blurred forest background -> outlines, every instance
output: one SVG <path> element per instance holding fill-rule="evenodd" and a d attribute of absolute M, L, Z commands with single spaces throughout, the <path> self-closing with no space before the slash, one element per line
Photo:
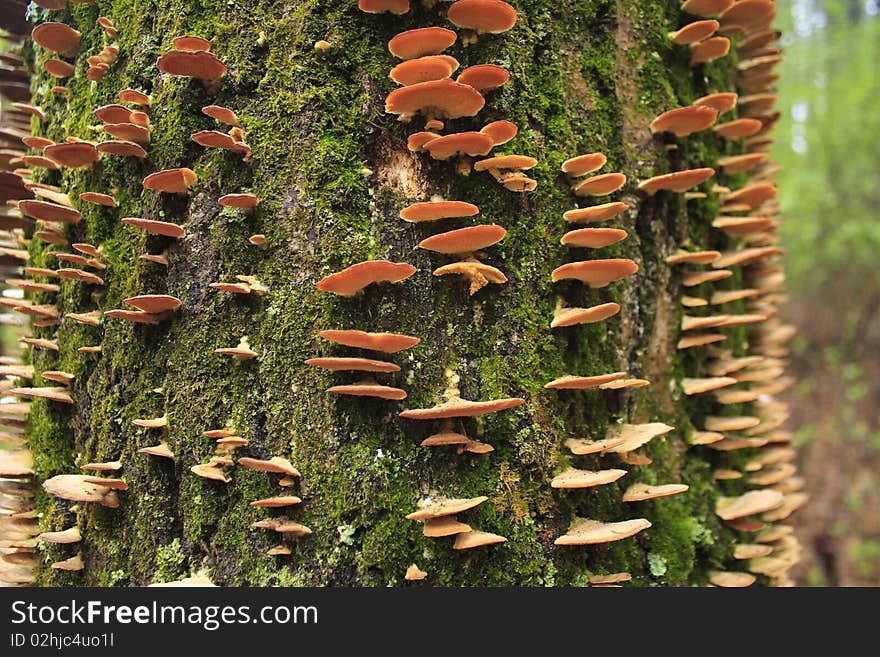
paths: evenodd
<path fill-rule="evenodd" d="M 792 345 L 792 369 L 800 383 L 788 393 L 800 448 L 801 470 L 812 499 L 795 517 L 805 556 L 796 575 L 801 585 L 847 586 L 880 584 L 880 382 L 880 153 L 880 0 L 777 0 L 779 11 L 776 26 L 784 33 L 781 42 L 785 59 L 779 70 L 779 108 L 782 113 L 773 156 L 783 168 L 778 177 L 785 224 L 783 230 L 791 302 L 785 311 L 800 330 Z"/>

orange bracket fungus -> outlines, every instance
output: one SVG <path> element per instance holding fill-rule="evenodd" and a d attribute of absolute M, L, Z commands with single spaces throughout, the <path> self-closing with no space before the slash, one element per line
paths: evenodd
<path fill-rule="evenodd" d="M 717 20 L 710 19 L 691 22 L 676 31 L 668 33 L 670 40 L 677 45 L 690 45 L 702 41 L 710 36 L 719 28 L 720 24 Z"/>
<path fill-rule="evenodd" d="M 469 294 L 473 295 L 489 283 L 502 284 L 508 280 L 504 273 L 494 267 L 481 262 L 472 257 L 461 261 L 442 266 L 433 271 L 434 276 L 458 274 L 463 276 L 470 281 Z"/>
<path fill-rule="evenodd" d="M 220 80 L 227 71 L 227 66 L 212 53 L 206 50 L 172 50 L 161 55 L 157 61 L 157 67 L 161 72 L 175 76 L 190 77 L 199 79 L 209 93 L 214 92 L 219 86 Z"/>
<path fill-rule="evenodd" d="M 452 157 L 460 155 L 481 156 L 489 153 L 494 146 L 494 141 L 490 136 L 480 132 L 462 132 L 438 137 L 425 142 L 421 149 L 427 151 L 434 160 L 446 160 Z"/>
<path fill-rule="evenodd" d="M 495 34 L 504 32 L 510 29 L 515 25 L 517 18 L 517 13 L 511 5 L 501 0 L 458 0 L 452 4 L 448 10 L 447 17 L 456 26 L 472 30 L 477 34 L 490 33 Z"/>
<path fill-rule="evenodd" d="M 677 192 L 681 193 L 701 184 L 713 176 L 716 171 L 712 168 L 701 168 L 674 172 L 653 177 L 639 183 L 638 188 L 651 196 L 661 190 Z"/>
<path fill-rule="evenodd" d="M 575 518 L 571 524 L 567 533 L 553 541 L 557 545 L 568 545 L 573 546 L 598 544 L 612 542 L 630 537 L 651 526 L 651 522 L 646 519 L 637 519 L 618 522 L 605 523 L 597 520 L 581 518 Z"/>
<path fill-rule="evenodd" d="M 395 263 L 384 260 L 373 260 L 355 264 L 341 271 L 326 277 L 317 283 L 318 290 L 344 296 L 353 296 L 371 284 L 383 282 L 397 283 L 413 275 L 418 269 L 406 263 Z"/>
<path fill-rule="evenodd" d="M 468 67 L 462 71 L 456 81 L 463 84 L 469 85 L 481 93 L 493 90 L 506 84 L 510 78 L 509 72 L 501 66 L 490 64 L 481 64 Z"/>
<path fill-rule="evenodd" d="M 427 56 L 406 60 L 396 66 L 390 71 L 389 76 L 394 82 L 402 86 L 409 86 L 420 83 L 449 78 L 459 66 L 459 61 L 449 55 L 425 55 Z"/>
<path fill-rule="evenodd" d="M 627 259 L 609 259 L 602 260 L 583 261 L 568 263 L 557 268 L 552 272 L 551 277 L 554 282 L 571 279 L 579 280 L 593 288 L 600 288 L 635 273 L 640 269 L 634 261 Z"/>
<path fill-rule="evenodd" d="M 551 323 L 551 328 L 565 327 L 580 324 L 599 322 L 609 318 L 620 312 L 620 305 L 616 303 L 611 302 L 587 308 L 567 307 L 560 307 L 555 310 L 554 317 Z"/>
<path fill-rule="evenodd" d="M 565 245 L 574 247 L 591 248 L 601 248 L 618 242 L 626 238 L 628 234 L 625 230 L 610 228 L 586 228 L 570 231 L 564 234 L 560 241 Z"/>
<path fill-rule="evenodd" d="M 589 389 L 601 386 L 606 383 L 624 378 L 627 372 L 614 372 L 614 373 L 584 377 L 568 375 L 555 379 L 543 386 L 548 389 Z"/>
<path fill-rule="evenodd" d="M 681 7 L 684 12 L 695 15 L 708 17 L 722 14 L 734 4 L 734 0 L 686 0 Z"/>
<path fill-rule="evenodd" d="M 150 220 L 138 218 L 123 218 L 121 222 L 142 229 L 151 234 L 160 235 L 175 238 L 179 238 L 183 236 L 184 232 L 182 227 L 174 223 L 154 220 Z"/>
<path fill-rule="evenodd" d="M 496 146 L 504 144 L 512 140 L 518 134 L 518 129 L 516 125 L 506 120 L 500 120 L 489 123 L 479 131 L 490 136 Z"/>
<path fill-rule="evenodd" d="M 124 157 L 130 157 L 147 158 L 147 153 L 143 147 L 133 141 L 119 140 L 113 140 L 102 142 L 96 145 L 96 149 L 100 153 Z"/>
<path fill-rule="evenodd" d="M 475 116 L 483 107 L 485 103 L 483 96 L 473 87 L 446 79 L 425 82 L 399 88 L 391 92 L 386 99 L 385 108 L 386 113 L 397 114 L 401 121 L 409 121 L 417 114 L 421 114 L 430 119 L 450 119 Z"/>
<path fill-rule="evenodd" d="M 407 419 L 424 420 L 477 416 L 501 411 L 514 408 L 526 402 L 522 398 L 505 398 L 488 401 L 471 401 L 455 397 L 435 407 L 423 409 L 412 409 L 401 412 L 400 416 Z"/>
<path fill-rule="evenodd" d="M 217 348 L 213 352 L 222 355 L 230 356 L 240 361 L 257 358 L 260 355 L 251 348 L 246 336 L 243 336 L 237 346 L 229 348 Z"/>
<path fill-rule="evenodd" d="M 475 205 L 462 201 L 431 201 L 415 203 L 400 211 L 400 217 L 406 222 L 417 223 L 441 220 L 442 219 L 474 216 L 479 213 L 479 208 Z"/>
<path fill-rule="evenodd" d="M 120 505 L 116 495 L 110 488 L 87 482 L 88 477 L 84 475 L 72 475 L 68 474 L 55 476 L 43 482 L 43 489 L 50 494 L 59 498 L 75 502 L 86 502 L 97 503 L 110 508 L 116 508 Z"/>
<path fill-rule="evenodd" d="M 390 400 L 401 400 L 407 397 L 406 391 L 394 387 L 382 385 L 369 381 L 363 381 L 355 384 L 339 385 L 330 387 L 327 391 L 331 393 L 351 396 L 364 397 L 372 397 Z"/>
<path fill-rule="evenodd" d="M 696 66 L 700 64 L 708 63 L 725 56 L 729 53 L 730 45 L 730 40 L 725 37 L 717 36 L 705 40 L 690 46 L 691 51 L 690 66 Z"/>
<path fill-rule="evenodd" d="M 79 45 L 81 38 L 81 33 L 67 25 L 63 23 L 53 22 L 46 22 L 34 28 L 31 33 L 32 39 L 39 45 L 52 52 L 61 54 L 70 53 L 76 50 Z"/>
<path fill-rule="evenodd" d="M 569 467 L 551 480 L 551 487 L 559 489 L 578 489 L 592 487 L 609 484 L 619 479 L 628 473 L 626 470 L 614 469 L 598 471 L 580 470 L 575 468 Z"/>
<path fill-rule="evenodd" d="M 574 177 L 580 177 L 596 171 L 600 169 L 606 164 L 607 160 L 605 155 L 597 152 L 582 155 L 566 160 L 562 165 L 562 171 L 568 175 Z"/>
<path fill-rule="evenodd" d="M 478 250 L 495 244 L 501 241 L 508 232 L 503 227 L 492 224 L 484 224 L 450 231 L 434 235 L 421 241 L 418 247 L 443 254 L 457 254 L 472 253 Z"/>
<path fill-rule="evenodd" d="M 455 515 L 473 508 L 488 500 L 487 496 L 479 496 L 472 498 L 428 498 L 420 501 L 417 511 L 408 514 L 404 517 L 411 520 L 430 520 L 447 516 Z"/>
<path fill-rule="evenodd" d="M 191 169 L 185 168 L 178 168 L 176 169 L 164 170 L 153 173 L 144 178 L 143 185 L 144 189 L 156 190 L 169 193 L 186 194 L 188 190 L 197 180 L 197 176 Z"/>
<path fill-rule="evenodd" d="M 406 14 L 409 10 L 409 0 L 358 0 L 358 7 L 362 12 L 378 14 L 386 12 L 399 15 Z"/>
<path fill-rule="evenodd" d="M 630 486 L 624 493 L 622 500 L 624 502 L 634 502 L 648 500 L 680 494 L 688 490 L 689 486 L 684 484 L 676 484 L 650 485 L 642 483 L 638 483 Z"/>
<path fill-rule="evenodd" d="M 501 543 L 508 541 L 505 537 L 487 532 L 477 531 L 473 530 L 471 531 L 457 534 L 453 545 L 453 549 L 458 550 L 469 549 Z"/>
<path fill-rule="evenodd" d="M 618 201 L 585 208 L 580 208 L 567 211 L 563 214 L 563 218 L 570 223 L 591 223 L 603 221 L 615 217 L 630 208 L 627 204 Z"/>
<path fill-rule="evenodd" d="M 388 49 L 392 54 L 401 59 L 407 60 L 430 55 L 440 54 L 457 41 L 457 34 L 451 30 L 439 27 L 426 27 L 406 31 L 398 34 L 388 42 Z"/>
<path fill-rule="evenodd" d="M 572 189 L 576 196 L 604 196 L 612 193 L 620 189 L 626 184 L 627 178 L 623 173 L 607 173 L 587 178 L 575 184 Z"/>
<path fill-rule="evenodd" d="M 388 373 L 400 371 L 400 367 L 395 364 L 377 360 L 355 357 L 320 357 L 308 359 L 304 362 L 308 365 L 334 371 L 353 371 L 376 372 Z"/>
<path fill-rule="evenodd" d="M 397 353 L 415 346 L 421 342 L 419 338 L 400 334 L 388 333 L 369 333 L 358 330 L 322 330 L 317 334 L 323 338 L 336 343 L 352 347 L 389 353 Z"/>
<path fill-rule="evenodd" d="M 76 168 L 83 167 L 81 168 L 89 167 L 98 160 L 99 155 L 94 144 L 83 141 L 77 142 L 48 145 L 44 150 L 44 155 L 60 166 Z"/>
<path fill-rule="evenodd" d="M 650 127 L 652 133 L 671 132 L 680 138 L 705 129 L 713 125 L 718 118 L 718 111 L 712 107 L 700 105 L 696 105 L 669 110 L 661 114 L 651 122 Z"/>

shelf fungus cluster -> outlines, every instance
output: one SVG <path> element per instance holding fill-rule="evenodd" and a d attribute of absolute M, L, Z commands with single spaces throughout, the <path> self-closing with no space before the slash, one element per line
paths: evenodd
<path fill-rule="evenodd" d="M 712 463 L 719 490 L 717 515 L 740 535 L 729 561 L 730 570 L 711 572 L 710 584 L 727 587 L 749 586 L 761 575 L 774 585 L 791 585 L 787 572 L 798 560 L 799 546 L 784 521 L 806 501 L 802 480 L 796 473 L 790 433 L 782 428 L 789 411 L 775 396 L 793 384 L 793 378 L 785 375 L 788 353 L 785 343 L 795 331 L 778 317 L 778 305 L 784 301 L 785 274 L 776 258 L 781 254 L 774 175 L 777 170 L 767 154 L 779 113 L 773 109 L 775 68 L 782 56 L 773 44 L 780 35 L 769 27 L 776 14 L 775 4 L 769 0 L 716 3 L 688 0 L 683 9 L 702 18 L 670 34 L 673 42 L 687 46 L 688 34 L 705 35 L 711 27 L 733 40 L 737 56 L 736 92 L 717 92 L 698 99 L 692 105 L 663 113 L 651 123 L 652 133 L 670 132 L 680 138 L 711 127 L 725 152 L 712 167 L 668 174 L 644 181 L 640 186 L 649 195 L 662 190 L 685 193 L 685 199 L 704 198 L 706 193 L 688 192 L 690 181 L 700 185 L 718 170 L 723 177 L 745 173 L 746 182 L 736 190 L 726 186 L 727 180 L 718 181 L 707 191 L 720 197 L 720 212 L 712 221 L 714 240 L 726 250 L 679 249 L 665 259 L 681 281 L 684 311 L 677 345 L 679 350 L 700 350 L 699 370 L 688 372 L 679 384 L 683 395 L 707 397 L 687 441 Z M 729 339 L 733 326 L 745 331 L 746 343 Z"/>

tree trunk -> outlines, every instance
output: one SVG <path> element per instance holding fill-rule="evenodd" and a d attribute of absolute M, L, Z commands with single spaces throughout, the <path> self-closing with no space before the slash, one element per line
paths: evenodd
<path fill-rule="evenodd" d="M 35 368 L 73 372 L 72 406 L 36 399 L 31 406 L 28 434 L 38 482 L 94 461 L 120 460 L 128 487 L 117 510 L 38 495 L 42 531 L 80 525 L 83 572 L 40 568 L 39 585 L 145 585 L 205 571 L 217 585 L 401 586 L 409 564 L 418 564 L 432 586 L 583 586 L 591 575 L 630 572 L 636 585 L 703 585 L 712 570 L 740 570 L 731 547 L 748 537 L 725 525 L 715 513 L 716 498 L 748 490 L 743 481 L 715 482 L 713 469 L 740 467 L 751 451 L 718 452 L 686 442 L 707 414 L 749 414 L 749 405 L 719 408 L 712 395 L 684 396 L 681 378 L 706 375 L 704 349 L 676 350 L 682 313 L 681 271 L 664 262 L 676 249 L 726 248 L 728 238 L 711 226 L 720 197 L 685 201 L 681 194 L 642 195 L 636 183 L 658 173 L 705 166 L 743 148 L 705 131 L 683 138 L 649 133 L 652 117 L 714 91 L 732 90 L 736 54 L 692 70 L 687 47 L 671 45 L 666 33 L 694 19 L 661 0 L 514 1 L 519 17 L 514 29 L 446 50 L 465 66 L 493 62 L 511 71 L 511 81 L 488 97 L 477 117 L 446 121 L 446 132 L 476 130 L 493 120 L 512 120 L 520 134 L 497 151 L 534 156 L 535 192 L 511 193 L 482 171 L 459 176 L 455 161 L 436 161 L 407 149 L 407 136 L 423 128 L 423 116 L 404 124 L 383 109 L 396 59 L 385 46 L 398 31 L 431 25 L 450 27 L 444 1 L 427 8 L 417 1 L 405 16 L 361 13 L 353 0 L 222 1 L 113 0 L 35 15 L 73 25 L 83 34 L 69 96 L 54 94 L 41 65 L 50 53 L 27 46 L 36 100 L 48 117 L 33 123 L 36 135 L 95 139 L 93 109 L 117 101 L 117 92 L 128 86 L 151 94 L 152 138 L 147 159 L 104 157 L 90 169 L 38 170 L 34 179 L 60 185 L 84 214 L 67 239 L 103 246 L 106 287 L 65 280 L 61 294 L 35 294 L 37 304 L 56 301 L 62 313 L 124 308 L 123 299 L 140 293 L 170 294 L 184 301 L 171 320 L 147 326 L 106 318 L 98 328 L 72 322 L 32 330 L 35 336 L 58 339 L 59 351 L 31 350 Z M 473 224 L 472 219 L 413 225 L 398 218 L 401 207 L 438 196 L 480 206 L 483 222 L 501 224 L 509 233 L 482 256 L 509 278 L 470 295 L 463 277 L 431 275 L 453 259 L 416 247 L 432 233 Z M 629 180 L 621 191 L 595 202 L 624 201 L 631 209 L 603 225 L 626 228 L 629 238 L 600 251 L 572 250 L 559 242 L 568 225 L 561 216 L 578 202 L 559 166 L 568 158 L 596 150 L 608 155 L 605 171 L 623 171 Z M 489 454 L 457 453 L 455 447 L 420 447 L 440 423 L 401 419 L 400 411 L 437 405 L 455 381 L 464 399 L 524 398 L 520 407 L 451 424 L 454 429 L 495 447 Z M 452 538 L 425 538 L 420 523 L 406 518 L 428 496 L 489 499 L 457 519 L 507 539 L 504 544 L 454 551 Z M 235 465 L 226 484 L 194 476 L 190 467 L 210 460 L 216 445 L 201 432 L 227 426 L 249 441 L 234 457 L 287 458 L 302 475 L 286 489 L 275 475 Z M 360 377 L 306 366 L 306 358 L 353 355 L 393 360 L 403 371 L 377 378 L 409 393 L 402 402 L 332 394 L 326 389 Z M 213 96 L 196 80 L 159 74 L 155 61 L 181 33 L 204 36 L 229 70 Z M 611 425 L 662 421 L 676 429 L 639 449 L 653 464 L 621 464 L 616 454 L 573 456 L 563 443 L 567 438 L 603 438 Z M 370 258 L 410 263 L 419 270 L 402 283 L 374 285 L 352 298 L 316 291 L 319 279 Z M 574 281 L 551 282 L 551 271 L 569 261 L 598 258 L 635 259 L 638 274 L 596 290 Z M 595 546 L 555 546 L 576 516 L 609 522 L 645 517 L 652 525 L 632 538 Z M 347 328 L 408 334 L 422 339 L 416 347 L 389 357 L 329 343 L 317 331 Z M 210 103 L 234 109 L 253 156 L 196 145 L 191 134 L 220 127 L 199 110 Z M 563 374 L 593 375 L 619 371 L 652 383 L 641 389 L 570 391 L 543 388 Z M 119 31 L 119 58 L 98 84 L 85 80 L 85 58 L 109 43 L 95 19 L 109 16 Z M 574 490 L 552 489 L 550 481 L 568 466 L 591 470 L 622 468 L 629 474 L 609 485 Z M 154 170 L 191 167 L 199 179 L 187 196 L 143 190 L 142 179 Z M 602 322 L 550 329 L 556 305 L 585 307 L 618 302 L 622 312 Z M 683 495 L 635 503 L 621 502 L 623 490 L 638 483 L 687 483 Z M 124 216 L 166 220 L 184 227 L 181 240 L 151 236 L 120 221 Z M 264 296 L 228 294 L 208 285 L 252 274 L 270 290 Z M 292 539 L 250 524 L 282 513 L 313 533 Z M 218 205 L 220 195 L 251 190 L 261 201 L 253 215 Z M 30 265 L 57 268 L 56 245 L 30 239 Z M 280 511 L 251 507 L 250 501 L 280 494 L 298 495 L 303 503 Z M 260 357 L 240 362 L 213 352 L 245 337 Z M 113 209 L 77 201 L 80 192 L 112 190 L 119 204 Z M 46 564 L 75 555 L 75 545 L 48 545 Z M 174 461 L 137 452 L 165 439 Z M 168 416 L 168 429 L 138 428 L 133 419 Z M 729 329 L 728 347 L 745 354 L 745 329 Z M 137 259 L 141 253 L 167 253 L 168 267 Z M 719 173 L 708 184 L 741 185 L 744 179 Z M 734 289 L 742 278 L 738 271 L 714 289 Z M 265 251 L 247 242 L 257 232 L 266 235 Z M 289 546 L 291 555 L 266 555 L 278 543 Z M 99 344 L 101 354 L 80 353 L 78 347 Z"/>

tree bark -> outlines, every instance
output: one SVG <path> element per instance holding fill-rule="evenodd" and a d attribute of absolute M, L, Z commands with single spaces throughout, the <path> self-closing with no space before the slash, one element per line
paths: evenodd
<path fill-rule="evenodd" d="M 170 321 L 144 326 L 106 318 L 98 328 L 67 321 L 32 333 L 58 339 L 59 352 L 31 350 L 35 368 L 75 373 L 72 406 L 33 401 L 28 435 L 39 481 L 92 461 L 121 460 L 128 487 L 117 510 L 38 497 L 44 531 L 80 525 L 84 571 L 39 570 L 41 585 L 139 585 L 172 580 L 203 570 L 219 585 L 401 586 L 410 563 L 428 573 L 427 584 L 446 586 L 584 586 L 591 574 L 630 572 L 636 585 L 703 585 L 712 569 L 737 569 L 731 545 L 742 536 L 722 523 L 713 510 L 720 491 L 711 470 L 740 463 L 744 453 L 718 453 L 685 442 L 705 416 L 719 411 L 708 395 L 685 398 L 680 379 L 703 373 L 704 352 L 676 350 L 682 313 L 680 276 L 664 260 L 679 248 L 724 248 L 726 238 L 710 228 L 719 197 L 686 201 L 678 193 L 645 197 L 636 183 L 658 173 L 703 166 L 738 148 L 706 131 L 683 139 L 650 135 L 651 118 L 709 93 L 731 89 L 736 55 L 690 70 L 688 48 L 672 45 L 665 34 L 691 20 L 673 3 L 658 0 L 514 1 L 519 17 L 514 30 L 448 49 L 463 66 L 493 62 L 511 71 L 511 82 L 491 93 L 478 117 L 447 121 L 446 132 L 477 129 L 498 118 L 515 122 L 520 134 L 500 152 L 535 156 L 536 192 L 508 192 L 485 173 L 456 174 L 456 165 L 407 151 L 406 137 L 423 126 L 422 117 L 405 124 L 383 110 L 395 59 L 384 44 L 401 30 L 448 23 L 442 1 L 400 16 L 363 14 L 353 0 L 260 1 L 104 0 L 35 16 L 71 24 L 84 33 L 68 97 L 51 93 L 42 48 L 28 49 L 36 101 L 48 115 L 35 132 L 54 139 L 95 138 L 93 108 L 116 101 L 117 91 L 128 86 L 152 95 L 149 158 L 103 158 L 94 167 L 36 174 L 37 179 L 61 185 L 85 215 L 68 239 L 102 245 L 106 257 L 105 288 L 65 281 L 58 296 L 34 295 L 35 303 L 56 300 L 63 313 L 122 308 L 125 297 L 148 293 L 173 294 L 184 302 Z M 439 224 L 407 224 L 397 216 L 402 206 L 436 196 L 478 204 L 482 223 L 498 223 L 509 231 L 503 242 L 485 250 L 484 261 L 501 269 L 509 280 L 471 295 L 458 276 L 434 277 L 431 271 L 453 259 L 416 248 Z M 559 166 L 567 158 L 597 150 L 609 156 L 605 171 L 622 171 L 629 183 L 609 199 L 626 201 L 631 209 L 605 225 L 626 228 L 630 238 L 595 253 L 570 250 L 559 242 L 577 200 Z M 391 358 L 403 371 L 380 379 L 409 393 L 401 402 L 331 395 L 326 388 L 359 378 L 305 366 L 308 357 L 360 353 L 319 339 L 316 332 L 335 327 L 417 335 L 422 343 Z M 481 456 L 419 445 L 438 425 L 399 418 L 401 410 L 437 405 L 456 376 L 463 399 L 524 398 L 524 406 L 453 425 L 496 449 Z M 449 538 L 425 538 L 420 524 L 404 517 L 431 495 L 457 498 L 487 496 L 489 500 L 458 518 L 507 542 L 458 552 Z M 211 458 L 215 444 L 201 432 L 228 425 L 250 442 L 235 457 L 287 457 L 302 475 L 291 488 L 279 488 L 277 476 L 235 465 L 226 484 L 197 477 L 189 469 Z M 666 422 L 676 430 L 641 449 L 652 465 L 621 465 L 615 455 L 574 457 L 562 443 L 569 437 L 600 438 L 618 422 Z M 155 61 L 181 33 L 207 37 L 229 70 L 213 96 L 198 81 L 159 74 Z M 316 291 L 317 280 L 360 261 L 380 258 L 414 265 L 418 273 L 397 285 L 378 285 L 350 299 Z M 571 547 L 553 545 L 575 516 L 607 521 L 646 517 L 653 526 L 632 538 L 604 545 Z M 551 271 L 566 262 L 597 257 L 634 258 L 638 274 L 596 291 L 576 282 L 551 283 Z M 197 146 L 189 136 L 218 126 L 199 110 L 208 103 L 228 106 L 240 117 L 253 157 Z M 617 371 L 651 380 L 651 386 L 635 390 L 554 391 L 543 386 L 563 374 L 591 375 Z M 283 512 L 313 533 L 290 540 L 250 524 L 281 512 L 248 506 L 251 500 L 289 492 L 304 502 Z M 100 84 L 86 81 L 84 60 L 106 44 L 97 16 L 110 16 L 119 31 L 120 56 Z M 617 483 L 581 490 L 553 490 L 549 481 L 569 465 L 584 469 L 624 468 L 629 473 Z M 614 301 L 622 313 L 603 322 L 551 330 L 556 304 L 582 307 Z M 140 181 L 152 171 L 178 167 L 195 169 L 199 181 L 186 197 L 144 190 Z M 689 484 L 684 495 L 625 504 L 621 492 L 635 482 Z M 153 237 L 120 222 L 125 217 L 164 219 L 184 226 L 182 240 Z M 270 291 L 264 297 L 229 295 L 208 286 L 240 274 L 256 276 Z M 137 452 L 163 439 L 162 430 L 136 427 L 131 420 L 164 416 L 174 461 Z M 249 190 L 261 199 L 253 216 L 219 206 L 219 196 Z M 260 358 L 237 362 L 212 351 L 236 345 L 244 335 Z M 120 207 L 112 209 L 77 202 L 80 192 L 113 190 Z M 32 238 L 30 264 L 57 268 L 53 246 Z M 72 556 L 71 546 L 47 546 L 46 563 Z M 167 268 L 136 258 L 165 251 Z M 266 251 L 247 243 L 255 232 L 267 235 Z M 268 557 L 268 548 L 283 542 L 293 553 Z M 744 351 L 743 329 L 730 331 L 738 353 Z M 724 482 L 724 495 L 747 490 L 741 482 Z M 102 354 L 82 354 L 77 348 L 98 343 Z M 470 225 L 473 220 L 453 220 L 441 229 Z M 332 44 L 326 53 L 313 47 L 319 39 Z M 715 289 L 734 288 L 740 274 Z"/>

